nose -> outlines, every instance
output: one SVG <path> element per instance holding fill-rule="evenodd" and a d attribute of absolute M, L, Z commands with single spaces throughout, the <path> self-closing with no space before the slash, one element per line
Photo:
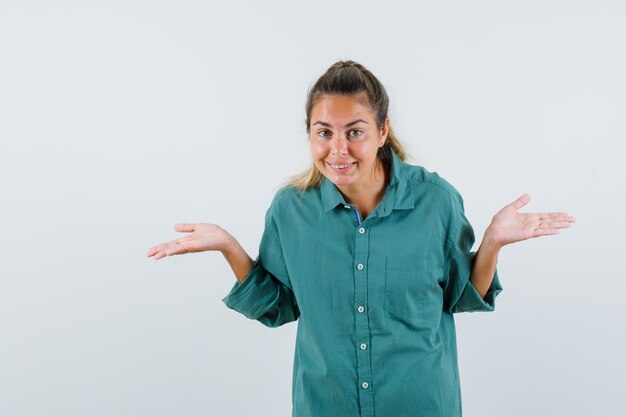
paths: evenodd
<path fill-rule="evenodd" d="M 347 139 L 339 135 L 336 135 L 331 141 L 330 145 L 331 147 L 331 153 L 334 155 L 346 155 L 347 153 L 348 142 Z"/>

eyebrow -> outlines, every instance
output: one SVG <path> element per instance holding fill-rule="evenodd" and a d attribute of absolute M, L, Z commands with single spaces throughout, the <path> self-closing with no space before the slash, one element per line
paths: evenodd
<path fill-rule="evenodd" d="M 360 122 L 362 122 L 366 124 L 368 124 L 367 122 L 362 119 L 357 119 L 345 125 L 344 128 L 347 128 L 352 126 Z M 328 123 L 322 121 L 318 121 L 312 124 L 314 125 L 319 124 L 326 127 L 332 127 L 332 125 Z"/>

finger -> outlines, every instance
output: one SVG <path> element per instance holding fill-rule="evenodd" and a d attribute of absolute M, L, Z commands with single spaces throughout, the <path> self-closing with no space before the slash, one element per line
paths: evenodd
<path fill-rule="evenodd" d="M 172 247 L 168 248 L 163 251 L 167 255 L 165 256 L 170 256 L 188 253 L 189 249 L 188 245 L 180 245 L 182 246 Z"/>
<path fill-rule="evenodd" d="M 564 227 L 568 227 L 576 221 L 574 217 L 569 215 L 565 213 L 537 213 L 539 214 L 526 213 L 528 223 L 533 222 L 537 222 L 537 224 L 556 224 L 560 223 L 567 224 L 567 226 L 561 226 Z"/>
<path fill-rule="evenodd" d="M 165 256 L 163 250 L 151 249 L 148 253 L 147 257 L 152 257 L 156 260 L 157 260 Z"/>
<path fill-rule="evenodd" d="M 163 249 L 164 254 L 167 256 L 197 252 L 198 250 L 194 241 L 190 239 L 184 238 L 182 239 L 178 239 L 174 244 Z"/>
<path fill-rule="evenodd" d="M 154 259 L 157 260 L 161 259 L 168 256 L 175 255 L 176 253 L 170 250 L 163 250 L 158 252 L 154 255 Z"/>
<path fill-rule="evenodd" d="M 544 228 L 540 228 L 534 230 L 532 237 L 537 237 L 551 235 L 559 234 L 559 230 L 558 229 Z"/>
<path fill-rule="evenodd" d="M 196 229 L 196 224 L 183 223 L 179 223 L 174 226 L 174 230 L 178 232 L 194 232 Z"/>
<path fill-rule="evenodd" d="M 575 222 L 575 218 L 571 216 L 565 214 L 565 215 L 561 214 L 553 215 L 555 213 L 550 213 L 550 215 L 546 216 L 538 215 L 537 220 L 541 223 L 547 224 L 552 223 L 566 223 L 571 224 Z"/>
<path fill-rule="evenodd" d="M 553 216 L 547 217 L 540 217 L 541 222 L 542 221 L 555 222 L 566 222 L 571 224 L 576 222 L 576 219 L 572 216 L 566 214 L 564 215 Z"/>
<path fill-rule="evenodd" d="M 570 222 L 562 221 L 552 221 L 548 222 L 541 222 L 538 227 L 541 228 L 554 229 L 567 228 L 571 227 L 571 223 Z"/>
<path fill-rule="evenodd" d="M 509 205 L 513 206 L 516 210 L 517 210 L 526 205 L 531 200 L 531 196 L 528 194 L 524 194 L 515 201 Z"/>
<path fill-rule="evenodd" d="M 158 252 L 154 255 L 154 260 L 158 260 L 166 256 L 166 254 L 164 252 L 160 251 Z"/>
<path fill-rule="evenodd" d="M 148 257 L 151 254 L 162 251 L 167 248 L 171 246 L 174 246 L 179 244 L 180 239 L 175 239 L 155 246 L 148 251 Z"/>
<path fill-rule="evenodd" d="M 161 251 L 166 245 L 167 244 L 160 244 L 155 246 L 154 246 L 148 250 L 147 255 L 149 257 L 154 255 Z"/>
<path fill-rule="evenodd" d="M 548 218 L 552 218 L 559 217 L 569 221 L 575 221 L 575 217 L 563 212 L 553 212 L 549 213 L 540 213 L 536 214 L 538 215 L 540 219 Z"/>

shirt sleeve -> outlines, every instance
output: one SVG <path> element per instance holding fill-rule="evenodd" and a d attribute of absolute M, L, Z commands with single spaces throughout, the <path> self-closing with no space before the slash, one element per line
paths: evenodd
<path fill-rule="evenodd" d="M 475 238 L 473 229 L 464 213 L 463 202 L 459 195 L 457 199 L 453 199 L 450 230 L 448 235 L 446 265 L 446 275 L 447 279 L 444 290 L 444 310 L 450 313 L 481 311 L 493 311 L 495 307 L 495 298 L 502 290 L 497 270 L 494 275 L 493 280 L 484 298 L 482 298 L 471 281 L 470 277 L 476 256 L 476 252 L 471 251 Z"/>
<path fill-rule="evenodd" d="M 227 307 L 241 313 L 247 317 L 256 320 L 269 327 L 277 327 L 289 322 L 296 321 L 300 314 L 287 272 L 282 249 L 277 231 L 271 217 L 271 207 L 266 216 L 266 224 L 261 241 L 258 256 L 253 267 L 242 283 L 236 282 L 227 296 L 222 299 Z"/>

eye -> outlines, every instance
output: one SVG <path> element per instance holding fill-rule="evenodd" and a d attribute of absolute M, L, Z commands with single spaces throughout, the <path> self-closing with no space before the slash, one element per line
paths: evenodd
<path fill-rule="evenodd" d="M 329 136 L 330 136 L 330 132 L 326 130 L 321 130 L 317 132 L 317 135 L 320 137 L 325 138 Z"/>
<path fill-rule="evenodd" d="M 355 129 L 353 129 L 349 131 L 348 134 L 350 137 L 359 137 L 363 135 L 363 132 L 359 130 Z"/>

